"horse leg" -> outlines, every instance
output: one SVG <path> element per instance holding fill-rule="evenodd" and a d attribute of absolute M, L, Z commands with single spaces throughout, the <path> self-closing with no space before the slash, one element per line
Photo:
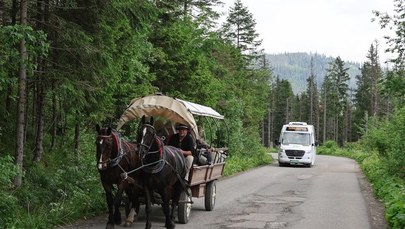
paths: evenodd
<path fill-rule="evenodd" d="M 105 190 L 106 200 L 108 206 L 108 210 L 109 214 L 108 217 L 108 221 L 106 225 L 106 229 L 110 229 L 114 228 L 113 211 L 113 198 L 112 189 L 112 185 L 109 185 L 103 184 L 104 190 Z"/>
<path fill-rule="evenodd" d="M 120 209 L 119 209 L 121 204 L 123 191 L 123 186 L 122 182 L 118 187 L 117 193 L 114 199 L 114 220 L 115 224 L 120 225 L 121 223 L 122 222 Z"/>
<path fill-rule="evenodd" d="M 170 199 L 171 195 L 170 188 L 163 189 L 163 192 L 159 192 L 162 197 L 163 205 L 163 211 L 166 219 L 165 226 L 168 229 L 173 229 L 175 228 L 175 224 L 172 218 L 170 208 Z"/>
<path fill-rule="evenodd" d="M 151 216 L 151 193 L 149 189 L 145 186 L 144 187 L 145 203 L 146 222 L 146 224 L 145 229 L 150 229 L 151 227 L 150 214 Z"/>
<path fill-rule="evenodd" d="M 139 199 L 141 195 L 142 189 L 139 187 L 134 187 L 134 191 L 132 201 L 132 209 L 136 210 L 135 211 L 135 216 L 134 221 L 137 221 L 137 216 L 139 215 L 140 207 L 140 201 Z"/>
<path fill-rule="evenodd" d="M 139 199 L 139 192 L 138 188 L 134 187 L 130 187 L 127 191 L 127 193 L 129 201 L 128 200 L 129 203 L 127 207 L 129 209 L 126 209 L 127 211 L 126 215 L 127 217 L 125 224 L 126 227 L 128 227 L 132 225 L 135 220 L 136 222 L 139 211 L 140 206 Z"/>
<path fill-rule="evenodd" d="M 179 201 L 182 190 L 183 192 L 183 187 L 178 181 L 175 185 L 174 188 L 172 201 L 171 216 L 172 220 L 175 220 L 175 216 L 174 216 L 176 208 L 177 208 Z"/>
<path fill-rule="evenodd" d="M 134 222 L 136 217 L 137 217 L 137 214 L 135 208 L 131 207 L 128 216 L 127 214 L 127 218 L 124 226 L 126 227 L 130 227 L 133 223 Z"/>

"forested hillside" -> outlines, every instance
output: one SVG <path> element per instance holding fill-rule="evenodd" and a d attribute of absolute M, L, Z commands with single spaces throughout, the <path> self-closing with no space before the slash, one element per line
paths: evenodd
<path fill-rule="evenodd" d="M 274 76 L 278 76 L 282 79 L 288 80 L 291 84 L 294 94 L 302 93 L 306 88 L 306 81 L 308 77 L 311 73 L 311 58 L 313 62 L 313 72 L 315 76 L 315 80 L 320 90 L 320 85 L 322 85 L 323 80 L 328 68 L 330 63 L 334 60 L 334 57 L 327 57 L 327 56 L 315 53 L 284 53 L 280 54 L 267 54 L 266 56 L 270 63 L 271 68 Z M 349 60 L 345 60 L 347 68 L 349 68 L 348 73 L 350 77 L 349 84 L 350 88 L 356 88 L 355 80 L 356 76 L 360 74 L 360 70 L 361 64 L 359 63 L 352 62 Z"/>

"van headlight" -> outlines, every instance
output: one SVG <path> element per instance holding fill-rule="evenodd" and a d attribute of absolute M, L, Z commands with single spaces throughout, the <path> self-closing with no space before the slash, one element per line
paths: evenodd
<path fill-rule="evenodd" d="M 278 153 L 280 155 L 278 156 L 282 156 L 285 152 L 284 151 L 284 149 L 280 149 Z"/>

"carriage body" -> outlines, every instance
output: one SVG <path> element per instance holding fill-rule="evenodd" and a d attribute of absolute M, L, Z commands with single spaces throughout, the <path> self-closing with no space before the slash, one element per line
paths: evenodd
<path fill-rule="evenodd" d="M 189 125 L 193 139 L 200 139 L 199 130 L 194 116 L 203 116 L 218 120 L 222 120 L 225 118 L 213 109 L 209 107 L 186 101 L 158 94 L 155 94 L 132 100 L 130 104 L 121 117 L 117 126 L 118 130 L 126 123 L 135 119 L 139 119 L 144 116 L 149 117 L 156 117 L 168 120 L 172 123 L 179 123 Z M 206 165 L 193 165 L 189 174 L 189 190 L 184 190 L 180 198 L 178 213 L 179 223 L 187 223 L 189 219 L 192 203 L 192 197 L 200 198 L 205 197 L 205 209 L 209 211 L 213 210 L 215 205 L 216 191 L 216 182 L 223 174 L 226 162 L 225 159 L 227 154 L 228 148 L 214 148 L 215 158 L 212 164 Z"/>
<path fill-rule="evenodd" d="M 206 184 L 218 179 L 222 176 L 225 165 L 225 162 L 219 162 L 221 163 L 217 163 L 209 165 L 194 166 L 191 168 L 190 177 L 190 183 L 192 194 L 193 197 L 197 197 L 197 198 L 205 196 L 206 190 Z"/>

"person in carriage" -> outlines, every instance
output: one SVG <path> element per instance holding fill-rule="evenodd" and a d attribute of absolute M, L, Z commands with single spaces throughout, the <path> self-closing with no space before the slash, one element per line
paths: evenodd
<path fill-rule="evenodd" d="M 193 138 L 189 132 L 189 128 L 188 126 L 183 124 L 180 124 L 176 126 L 177 133 L 172 135 L 167 144 L 178 148 L 181 149 L 181 153 L 182 153 L 186 160 L 186 167 L 187 173 L 185 179 L 188 180 L 189 174 L 189 172 L 193 164 L 194 158 L 193 153 L 195 150 L 195 143 Z"/>

